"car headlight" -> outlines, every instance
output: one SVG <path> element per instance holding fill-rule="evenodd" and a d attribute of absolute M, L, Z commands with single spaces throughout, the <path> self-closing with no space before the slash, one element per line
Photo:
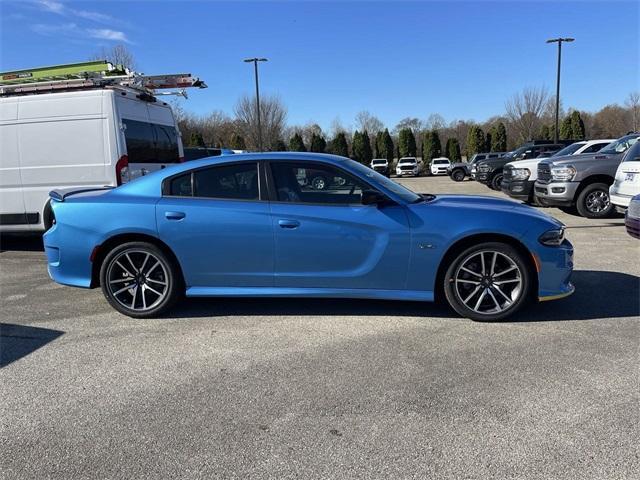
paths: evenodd
<path fill-rule="evenodd" d="M 576 173 L 576 168 L 570 165 L 565 166 L 553 166 L 551 169 L 551 174 L 552 180 L 559 181 L 571 181 L 574 177 Z"/>
<path fill-rule="evenodd" d="M 561 227 L 544 232 L 539 238 L 539 242 L 544 245 L 551 246 L 556 246 L 560 245 L 564 240 L 565 227 Z"/>
<path fill-rule="evenodd" d="M 515 168 L 511 170 L 511 175 L 514 180 L 527 180 L 530 176 L 531 173 L 529 169 L 525 168 Z"/>
<path fill-rule="evenodd" d="M 486 164 L 483 164 L 477 167 L 477 169 L 478 172 L 486 173 L 492 171 L 492 167 L 491 166 Z"/>

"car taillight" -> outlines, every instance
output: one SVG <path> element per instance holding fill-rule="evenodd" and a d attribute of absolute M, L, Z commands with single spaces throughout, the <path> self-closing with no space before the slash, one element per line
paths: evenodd
<path fill-rule="evenodd" d="M 116 171 L 116 180 L 118 186 L 129 181 L 130 180 L 129 175 L 128 156 L 123 154 L 117 162 L 115 167 Z"/>

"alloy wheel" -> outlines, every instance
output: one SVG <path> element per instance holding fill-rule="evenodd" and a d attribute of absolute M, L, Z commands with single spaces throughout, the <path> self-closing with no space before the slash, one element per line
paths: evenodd
<path fill-rule="evenodd" d="M 326 183 L 324 178 L 320 177 L 317 177 L 313 179 L 312 184 L 313 188 L 317 190 L 322 190 L 326 187 Z"/>
<path fill-rule="evenodd" d="M 595 190 L 588 194 L 585 200 L 585 205 L 588 211 L 592 213 L 599 213 L 605 211 L 610 206 L 610 201 L 608 193 L 602 190 Z"/>
<path fill-rule="evenodd" d="M 138 312 L 151 310 L 164 300 L 169 290 L 169 277 L 167 268 L 161 260 L 152 253 L 141 249 L 129 249 L 123 251 L 111 260 L 107 273 L 107 288 L 112 297 L 125 308 Z"/>
<path fill-rule="evenodd" d="M 506 254 L 493 250 L 482 250 L 474 252 L 465 258 L 457 269 L 453 278 L 455 292 L 461 302 L 469 309 L 478 314 L 487 315 L 501 313 L 508 309 L 517 302 L 523 292 L 523 274 L 515 261 Z"/>

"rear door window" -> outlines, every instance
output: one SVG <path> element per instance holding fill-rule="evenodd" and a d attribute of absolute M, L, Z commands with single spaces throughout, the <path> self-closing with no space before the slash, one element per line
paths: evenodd
<path fill-rule="evenodd" d="M 219 166 L 193 171 L 193 181 L 194 197 L 201 197 L 227 199 L 250 200 L 258 200 L 259 196 L 258 175 L 257 164 L 252 163 Z"/>
<path fill-rule="evenodd" d="M 128 159 L 130 163 L 179 163 L 178 137 L 176 128 L 172 126 L 156 124 L 128 119 L 123 119 L 124 133 L 127 150 Z"/>

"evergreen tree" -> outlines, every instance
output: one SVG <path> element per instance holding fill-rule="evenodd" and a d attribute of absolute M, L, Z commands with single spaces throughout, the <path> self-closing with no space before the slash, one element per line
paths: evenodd
<path fill-rule="evenodd" d="M 349 156 L 348 145 L 345 134 L 343 132 L 339 132 L 336 136 L 330 143 L 330 152 L 336 155 L 347 157 Z"/>
<path fill-rule="evenodd" d="M 198 132 L 192 132 L 190 137 L 189 144 L 190 147 L 206 147 L 206 146 L 202 133 Z"/>
<path fill-rule="evenodd" d="M 446 143 L 445 154 L 450 160 L 452 162 L 461 162 L 461 157 L 460 146 L 456 138 L 449 138 Z"/>
<path fill-rule="evenodd" d="M 441 144 L 438 132 L 435 130 L 427 131 L 424 135 L 423 141 L 422 156 L 423 163 L 428 167 L 432 159 L 441 156 L 442 153 Z"/>
<path fill-rule="evenodd" d="M 496 152 L 507 152 L 507 137 L 506 128 L 503 122 L 499 122 L 495 129 L 494 133 L 491 139 L 491 151 Z"/>
<path fill-rule="evenodd" d="M 271 146 L 271 151 L 275 151 L 280 152 L 287 151 L 287 147 L 284 141 L 280 138 L 276 139 Z"/>
<path fill-rule="evenodd" d="M 575 109 L 571 114 L 570 118 L 571 124 L 571 130 L 572 134 L 570 138 L 577 140 L 585 140 L 585 126 L 583 121 L 581 118 L 580 113 Z"/>
<path fill-rule="evenodd" d="M 415 157 L 417 149 L 415 137 L 413 131 L 409 128 L 404 128 L 399 131 L 398 148 L 400 157 Z"/>
<path fill-rule="evenodd" d="M 485 138 L 484 133 L 480 127 L 474 125 L 470 127 L 467 137 L 466 152 L 467 160 L 469 160 L 473 154 L 483 152 L 485 145 Z"/>
<path fill-rule="evenodd" d="M 238 150 L 246 150 L 246 146 L 244 138 L 236 133 L 233 133 L 231 139 L 231 149 Z"/>
<path fill-rule="evenodd" d="M 362 138 L 360 132 L 356 129 L 353 135 L 351 147 L 352 147 L 352 157 L 357 161 L 362 163 L 361 160 L 363 152 Z"/>
<path fill-rule="evenodd" d="M 560 131 L 559 131 L 561 140 L 562 139 L 571 139 L 573 134 L 572 129 L 572 125 L 571 116 L 566 116 L 563 120 L 560 125 Z"/>
<path fill-rule="evenodd" d="M 494 127 L 491 127 L 487 132 L 485 137 L 484 148 L 485 152 L 491 152 L 492 144 L 492 140 L 494 129 Z"/>
<path fill-rule="evenodd" d="M 384 132 L 380 131 L 376 133 L 374 149 L 375 157 L 376 158 L 385 158 L 384 136 Z"/>
<path fill-rule="evenodd" d="M 300 134 L 296 132 L 290 140 L 289 145 L 289 150 L 295 152 L 306 152 L 307 150 L 305 146 L 302 138 Z"/>
<path fill-rule="evenodd" d="M 313 133 L 312 135 L 310 149 L 311 152 L 324 153 L 326 149 L 326 142 L 323 136 Z"/>
<path fill-rule="evenodd" d="M 370 164 L 373 157 L 373 152 L 371 148 L 371 140 L 366 130 L 362 133 L 363 149 L 363 159 L 362 163 L 366 165 Z"/>
<path fill-rule="evenodd" d="M 546 140 L 551 140 L 552 138 L 551 131 L 548 125 L 544 124 L 543 124 L 540 130 L 539 137 L 539 139 Z"/>
<path fill-rule="evenodd" d="M 383 158 L 387 159 L 390 166 L 393 161 L 394 157 L 394 143 L 392 138 L 388 130 L 389 129 L 385 129 L 383 136 L 383 143 L 384 147 L 383 154 Z"/>

